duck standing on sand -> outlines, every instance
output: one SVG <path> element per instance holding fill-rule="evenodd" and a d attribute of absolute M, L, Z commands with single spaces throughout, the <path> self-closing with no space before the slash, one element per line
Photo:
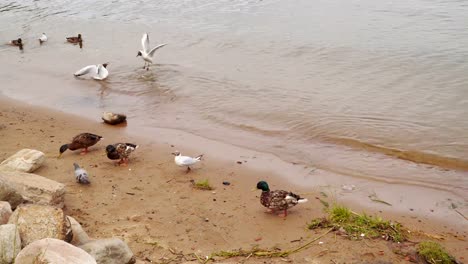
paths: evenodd
<path fill-rule="evenodd" d="M 88 147 L 93 146 L 103 138 L 101 136 L 90 133 L 81 133 L 73 138 L 71 143 L 62 145 L 60 148 L 60 153 L 58 157 L 60 157 L 67 149 L 74 150 L 81 149 L 85 148 L 84 149 L 80 154 L 85 155 L 88 151 Z"/>
<path fill-rule="evenodd" d="M 153 63 L 153 56 L 156 50 L 163 47 L 168 44 L 162 44 L 157 46 L 150 50 L 149 47 L 149 35 L 146 33 L 144 33 L 141 42 L 142 40 L 142 50 L 138 51 L 137 56 L 142 56 L 142 58 L 145 62 L 143 69 L 149 70 L 149 66 Z"/>
<path fill-rule="evenodd" d="M 87 171 L 80 167 L 77 163 L 73 163 L 75 169 L 74 174 L 75 172 L 75 176 L 77 183 L 84 184 L 90 184 L 90 182 L 88 178 L 88 174 Z"/>
<path fill-rule="evenodd" d="M 67 42 L 75 44 L 82 43 L 83 40 L 81 34 L 77 34 L 79 35 L 76 37 L 72 36 L 74 37 L 66 37 Z"/>
<path fill-rule="evenodd" d="M 98 80 L 103 80 L 107 78 L 109 74 L 107 67 L 109 63 L 102 63 L 104 64 L 92 65 L 86 66 L 74 73 L 74 76 L 78 77 L 89 73 L 91 74 L 93 79 Z"/>
<path fill-rule="evenodd" d="M 181 167 L 187 167 L 187 169 L 186 173 L 187 173 L 192 170 L 191 169 L 190 166 L 195 164 L 201 160 L 203 156 L 203 154 L 196 157 L 182 156 L 180 152 L 178 151 L 176 151 L 171 154 L 175 156 L 174 160 L 176 165 L 177 165 Z"/>
<path fill-rule="evenodd" d="M 298 195 L 288 191 L 280 190 L 270 191 L 268 184 L 264 181 L 257 182 L 257 189 L 263 190 L 260 199 L 261 204 L 269 209 L 270 212 L 274 212 L 278 210 L 284 212 L 284 217 L 288 216 L 287 215 L 287 209 L 293 207 L 299 203 L 304 203 L 308 201 L 306 198 L 302 198 Z"/>
<path fill-rule="evenodd" d="M 107 157 L 112 160 L 115 160 L 120 159 L 120 161 L 116 164 L 123 166 L 127 166 L 128 164 L 128 158 L 132 152 L 136 150 L 138 147 L 138 145 L 130 143 L 117 143 L 112 145 L 108 145 L 106 148 Z"/>
<path fill-rule="evenodd" d="M 126 121 L 126 115 L 113 113 L 111 112 L 104 112 L 102 116 L 103 121 L 108 124 L 115 125 L 122 123 Z"/>
<path fill-rule="evenodd" d="M 15 40 L 11 40 L 9 43 L 9 44 L 14 46 L 18 46 L 20 49 L 21 51 L 23 48 L 23 43 L 21 38 L 19 38 Z"/>
<path fill-rule="evenodd" d="M 40 44 L 41 44 L 47 41 L 48 39 L 45 33 L 42 33 L 41 37 L 38 39 Z"/>

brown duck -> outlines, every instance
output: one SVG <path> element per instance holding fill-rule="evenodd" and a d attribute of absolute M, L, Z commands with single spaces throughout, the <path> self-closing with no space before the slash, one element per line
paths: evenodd
<path fill-rule="evenodd" d="M 274 213 L 277 211 L 283 211 L 285 218 L 287 215 L 287 209 L 291 208 L 299 203 L 303 203 L 307 202 L 307 198 L 302 198 L 298 195 L 288 191 L 280 190 L 270 191 L 268 183 L 264 181 L 257 182 L 257 189 L 261 189 L 262 193 L 260 199 L 261 204 L 266 207 L 267 207 L 269 211 Z"/>
<path fill-rule="evenodd" d="M 82 43 L 83 40 L 82 39 L 81 33 L 80 35 L 79 33 L 77 37 L 66 37 L 68 43 L 69 42 L 75 44 Z"/>
<path fill-rule="evenodd" d="M 59 150 L 60 152 L 59 157 L 68 149 L 72 150 L 83 149 L 85 149 L 81 152 L 82 156 L 88 152 L 88 147 L 93 146 L 103 138 L 101 136 L 90 133 L 81 133 L 73 138 L 71 143 L 62 145 Z"/>
<path fill-rule="evenodd" d="M 130 143 L 117 143 L 112 145 L 108 145 L 106 148 L 107 157 L 112 160 L 115 160 L 120 159 L 120 160 L 117 165 L 126 166 L 128 165 L 128 159 L 131 153 L 137 149 L 138 145 Z"/>
<path fill-rule="evenodd" d="M 23 49 L 23 43 L 21 38 L 16 39 L 18 40 L 11 40 L 9 43 L 10 45 L 17 46 L 21 49 Z"/>

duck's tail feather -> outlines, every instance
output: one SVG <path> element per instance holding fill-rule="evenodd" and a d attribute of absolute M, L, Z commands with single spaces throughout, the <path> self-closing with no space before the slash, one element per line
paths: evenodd
<path fill-rule="evenodd" d="M 203 154 L 200 155 L 194 158 L 197 159 L 195 160 L 201 161 L 203 156 Z"/>
<path fill-rule="evenodd" d="M 306 198 L 301 198 L 296 202 L 300 203 L 304 203 L 308 202 L 308 199 Z"/>

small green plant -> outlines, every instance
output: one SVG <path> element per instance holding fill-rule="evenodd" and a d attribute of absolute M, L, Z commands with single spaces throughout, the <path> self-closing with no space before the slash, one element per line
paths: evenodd
<path fill-rule="evenodd" d="M 334 227 L 335 230 L 344 230 L 350 239 L 361 239 L 362 237 L 375 238 L 379 237 L 396 242 L 400 242 L 406 240 L 402 226 L 398 223 L 383 220 L 381 217 L 375 216 L 375 217 L 364 214 L 360 215 L 341 205 L 336 205 L 328 210 L 328 217 L 315 219 L 308 224 L 308 229 L 325 228 Z"/>
<path fill-rule="evenodd" d="M 332 222 L 341 223 L 348 222 L 352 215 L 351 211 L 347 208 L 343 206 L 335 205 L 330 211 L 329 217 Z"/>
<path fill-rule="evenodd" d="M 456 263 L 451 255 L 449 255 L 441 245 L 435 242 L 431 241 L 424 241 L 418 244 L 418 254 L 424 258 L 428 263 L 435 264 L 449 264 Z"/>
<path fill-rule="evenodd" d="M 213 190 L 213 188 L 209 183 L 208 179 L 206 179 L 204 180 L 198 181 L 194 183 L 194 188 L 204 190 Z"/>

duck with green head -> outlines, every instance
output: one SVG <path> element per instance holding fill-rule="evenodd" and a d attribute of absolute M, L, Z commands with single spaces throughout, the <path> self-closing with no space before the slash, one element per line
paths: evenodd
<path fill-rule="evenodd" d="M 74 151 L 72 150 L 84 149 L 80 154 L 84 155 L 88 153 L 88 147 L 90 147 L 94 145 L 102 139 L 102 136 L 97 135 L 90 133 L 81 133 L 73 138 L 71 143 L 65 144 L 60 147 L 59 152 L 60 152 L 58 158 L 68 149 Z"/>
<path fill-rule="evenodd" d="M 280 190 L 270 191 L 267 181 L 259 181 L 257 184 L 257 189 L 263 190 L 260 199 L 261 204 L 267 208 L 272 212 L 283 211 L 283 215 L 279 215 L 286 217 L 287 215 L 287 209 L 293 207 L 299 203 L 304 203 L 308 201 L 306 198 L 302 198 L 298 195 L 288 191 Z"/>

